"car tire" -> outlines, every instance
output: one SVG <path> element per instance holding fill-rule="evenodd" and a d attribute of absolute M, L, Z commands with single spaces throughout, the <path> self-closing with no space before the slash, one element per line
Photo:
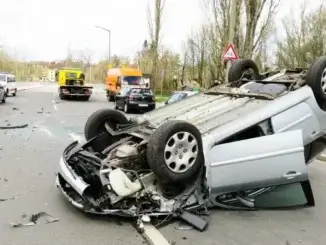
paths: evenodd
<path fill-rule="evenodd" d="M 165 184 L 176 183 L 186 181 L 195 176 L 204 165 L 204 159 L 201 133 L 195 126 L 185 121 L 173 120 L 165 123 L 156 130 L 154 132 L 148 142 L 147 155 L 147 161 L 154 174 Z M 184 139 L 187 144 L 186 148 L 182 143 Z"/>
<path fill-rule="evenodd" d="M 127 115 L 128 114 L 130 110 L 128 105 L 126 102 L 124 105 L 124 111 Z"/>
<path fill-rule="evenodd" d="M 9 90 L 7 89 L 5 93 L 5 95 L 7 98 L 9 94 Z"/>
<path fill-rule="evenodd" d="M 113 130 L 117 130 L 116 129 L 117 124 L 124 124 L 129 122 L 129 121 L 124 114 L 118 111 L 110 109 L 101 109 L 96 111 L 92 114 L 90 116 L 86 122 L 84 129 L 84 132 L 86 140 L 89 140 L 97 136 L 106 131 L 105 127 L 105 123 L 108 123 L 109 127 Z"/>
<path fill-rule="evenodd" d="M 242 59 L 235 61 L 230 68 L 228 72 L 228 82 L 235 82 L 242 78 L 254 79 L 258 79 L 259 77 L 259 70 L 257 65 L 253 60 L 249 59 Z M 251 69 L 251 75 L 245 75 L 244 76 L 245 72 L 250 71 Z"/>
<path fill-rule="evenodd" d="M 4 94 L 2 101 L 2 103 L 6 103 L 6 98 Z"/>
<path fill-rule="evenodd" d="M 17 89 L 15 89 L 15 93 L 14 91 L 13 95 L 15 97 L 17 93 Z"/>
<path fill-rule="evenodd" d="M 118 110 L 119 110 L 119 108 L 116 101 L 115 102 L 115 109 Z"/>
<path fill-rule="evenodd" d="M 109 102 L 114 102 L 115 100 L 114 96 L 109 96 L 107 97 Z"/>
<path fill-rule="evenodd" d="M 90 98 L 90 96 L 86 96 L 81 99 L 84 101 L 88 101 Z"/>
<path fill-rule="evenodd" d="M 306 82 L 311 88 L 317 101 L 322 108 L 324 108 L 323 104 L 325 104 L 326 102 L 326 56 L 322 56 L 322 57 L 317 58 L 310 66 L 308 71 L 306 75 Z"/>

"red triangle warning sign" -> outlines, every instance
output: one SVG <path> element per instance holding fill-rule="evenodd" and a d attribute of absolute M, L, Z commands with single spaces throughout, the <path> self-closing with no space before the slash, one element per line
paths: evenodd
<path fill-rule="evenodd" d="M 239 58 L 237 54 L 233 45 L 231 44 L 229 44 L 227 48 L 226 48 L 224 53 L 223 56 L 223 60 L 235 60 L 239 59 Z"/>

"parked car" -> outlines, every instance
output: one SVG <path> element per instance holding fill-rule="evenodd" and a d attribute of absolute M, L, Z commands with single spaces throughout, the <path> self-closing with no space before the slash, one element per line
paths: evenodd
<path fill-rule="evenodd" d="M 155 109 L 155 97 L 151 89 L 145 88 L 134 88 L 126 87 L 121 90 L 121 92 L 116 95 L 115 100 L 115 109 L 123 109 L 125 113 L 129 113 L 131 110 L 144 111 L 150 111 Z"/>
<path fill-rule="evenodd" d="M 4 87 L 1 85 L 0 86 L 0 100 L 2 103 L 6 103 L 6 96 L 5 93 L 6 95 Z"/>
<path fill-rule="evenodd" d="M 15 76 L 11 74 L 3 72 L 0 72 L 0 86 L 1 84 L 4 88 L 7 96 L 11 94 L 11 95 L 16 96 L 17 94 L 17 89 Z"/>
<path fill-rule="evenodd" d="M 199 92 L 197 91 L 175 91 L 168 99 L 165 103 L 166 104 L 170 104 L 181 100 L 196 94 Z"/>
<path fill-rule="evenodd" d="M 64 151 L 60 161 L 60 170 L 57 177 L 57 185 L 69 201 L 76 207 L 86 212 L 131 217 L 180 217 L 200 229 L 206 227 L 206 222 L 193 214 L 211 207 L 245 210 L 315 206 L 314 198 L 307 171 L 306 164 L 311 163 L 326 147 L 326 90 L 324 90 L 326 66 L 326 56 L 318 59 L 307 69 L 284 70 L 260 74 L 256 64 L 251 60 L 245 59 L 234 62 L 229 71 L 229 84 L 214 87 L 209 90 L 160 108 L 133 119 L 128 119 L 119 111 L 104 109 L 94 112 L 88 119 L 85 126 L 86 143 L 73 142 Z"/>

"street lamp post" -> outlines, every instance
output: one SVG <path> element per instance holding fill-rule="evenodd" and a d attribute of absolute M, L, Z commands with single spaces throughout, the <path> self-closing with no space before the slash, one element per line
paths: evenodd
<path fill-rule="evenodd" d="M 108 60 L 109 58 L 109 64 L 111 60 L 111 30 L 105 28 L 100 26 L 95 26 L 96 28 L 101 29 L 109 33 L 109 55 Z"/>

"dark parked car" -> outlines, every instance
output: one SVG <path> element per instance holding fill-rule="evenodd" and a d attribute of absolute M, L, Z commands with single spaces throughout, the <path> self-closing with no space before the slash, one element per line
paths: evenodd
<path fill-rule="evenodd" d="M 126 88 L 116 95 L 115 101 L 116 105 L 115 104 L 115 109 L 122 109 L 123 107 L 124 112 L 127 113 L 131 110 L 146 111 L 150 111 L 155 109 L 155 97 L 151 89 L 145 88 Z"/>
<path fill-rule="evenodd" d="M 0 86 L 0 101 L 3 103 L 7 102 L 6 101 L 6 93 L 4 88 L 1 84 Z"/>

